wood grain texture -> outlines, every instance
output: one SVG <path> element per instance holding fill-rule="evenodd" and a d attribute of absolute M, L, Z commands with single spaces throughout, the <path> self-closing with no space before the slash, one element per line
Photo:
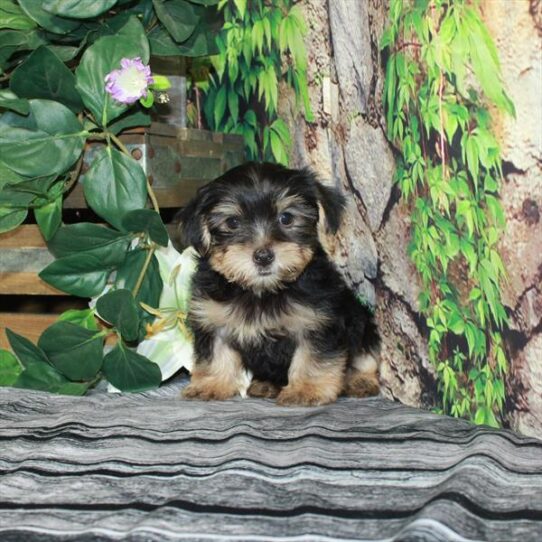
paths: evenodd
<path fill-rule="evenodd" d="M 0 294 L 13 295 L 17 294 L 26 295 L 67 295 L 67 294 L 49 285 L 40 279 L 37 272 L 0 272 Z"/>
<path fill-rule="evenodd" d="M 538 541 L 542 536 L 542 442 L 409 408 L 380 398 L 362 400 L 344 399 L 333 405 L 308 409 L 276 407 L 272 401 L 251 399 L 209 403 L 180 401 L 177 383 L 151 393 L 126 395 L 95 394 L 80 399 L 20 390 L 0 389 L 0 540 L 260 540 L 302 541 L 357 540 L 443 540 Z"/>
<path fill-rule="evenodd" d="M 46 244 L 37 225 L 22 225 L 14 230 L 0 234 L 0 246 L 2 249 L 9 248 L 46 248 Z"/>
<path fill-rule="evenodd" d="M 38 339 L 43 331 L 57 320 L 58 314 L 44 314 L 6 313 L 0 312 L 0 348 L 6 349 L 10 348 L 5 331 L 8 328 L 18 334 L 23 335 L 32 342 L 36 344 Z"/>

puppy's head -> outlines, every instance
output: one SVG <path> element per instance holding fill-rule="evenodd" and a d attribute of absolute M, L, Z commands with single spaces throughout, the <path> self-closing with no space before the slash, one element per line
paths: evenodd
<path fill-rule="evenodd" d="M 199 190 L 196 196 L 179 214 L 181 235 L 184 244 L 194 246 L 202 256 L 207 257 L 213 269 L 230 281 L 257 292 L 277 290 L 298 277 L 312 258 L 318 243 L 317 230 L 321 206 L 328 231 L 335 232 L 339 226 L 344 203 L 341 195 L 336 191 L 320 184 L 313 173 L 308 170 L 292 170 L 278 165 L 266 163 L 249 163 L 233 169 Z"/>

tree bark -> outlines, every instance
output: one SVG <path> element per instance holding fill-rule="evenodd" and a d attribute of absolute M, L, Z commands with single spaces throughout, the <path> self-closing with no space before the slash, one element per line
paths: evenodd
<path fill-rule="evenodd" d="M 388 17 L 388 0 L 304 0 L 302 4 L 309 27 L 306 43 L 309 59 L 309 91 L 315 122 L 304 122 L 291 94 L 283 91 L 280 106 L 282 116 L 289 123 L 294 142 L 290 163 L 295 167 L 309 165 L 319 173 L 324 181 L 339 188 L 347 197 L 349 203 L 344 223 L 337 237 L 326 239 L 326 248 L 349 284 L 359 296 L 376 306 L 376 315 L 382 336 L 381 379 L 384 394 L 410 405 L 432 407 L 436 402 L 435 372 L 428 359 L 426 326 L 418 307 L 419 281 L 406 250 L 410 236 L 410 215 L 393 183 L 395 165 L 393 150 L 386 140 L 381 98 L 385 68 L 378 44 Z M 511 361 L 506 419 L 512 427 L 528 434 L 542 436 L 542 286 L 542 223 L 539 218 L 542 205 L 542 101 L 541 46 L 542 16 L 540 0 L 484 0 L 481 7 L 502 59 L 504 80 L 518 111 L 517 119 L 498 117 L 496 128 L 503 145 L 506 177 L 502 197 L 508 221 L 508 230 L 501 243 L 501 249 L 510 274 L 510 281 L 504 291 L 505 303 L 510 312 L 512 329 L 506 338 Z"/>

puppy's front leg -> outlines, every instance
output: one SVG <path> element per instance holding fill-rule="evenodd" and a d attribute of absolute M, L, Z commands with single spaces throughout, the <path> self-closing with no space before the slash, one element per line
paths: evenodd
<path fill-rule="evenodd" d="M 183 397 L 189 399 L 214 400 L 225 400 L 238 394 L 243 377 L 243 368 L 240 354 L 234 349 L 221 337 L 217 335 L 214 339 L 212 346 L 211 360 L 198 359 L 191 376 L 191 382 L 183 392 Z"/>
<path fill-rule="evenodd" d="M 277 399 L 277 404 L 292 406 L 315 406 L 334 402 L 340 394 L 343 386 L 346 362 L 346 354 L 341 352 L 323 355 L 312 345 L 306 339 L 302 339 L 299 343 L 294 354 L 288 373 L 288 385 L 282 389 Z"/>

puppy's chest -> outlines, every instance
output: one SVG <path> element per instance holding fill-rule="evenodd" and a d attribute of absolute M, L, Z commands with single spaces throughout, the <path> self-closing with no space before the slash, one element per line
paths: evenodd
<path fill-rule="evenodd" d="M 242 344 L 249 344 L 257 342 L 269 337 L 285 336 L 296 337 L 321 326 L 325 319 L 324 315 L 319 315 L 314 308 L 302 305 L 294 301 L 288 301 L 278 304 L 261 302 L 247 303 L 241 300 L 219 301 L 207 298 L 196 298 L 191 301 L 190 317 L 202 327 L 210 332 L 217 332 L 229 337 Z"/>

